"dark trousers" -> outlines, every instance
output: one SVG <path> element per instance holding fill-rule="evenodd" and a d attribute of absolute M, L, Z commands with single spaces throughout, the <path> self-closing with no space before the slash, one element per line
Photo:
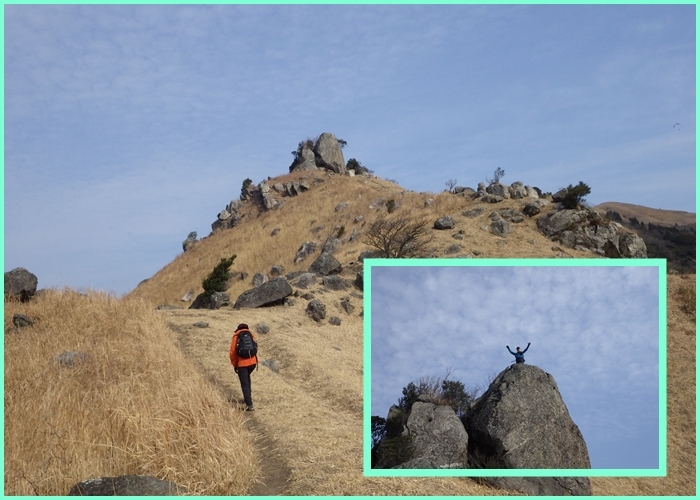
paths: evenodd
<path fill-rule="evenodd" d="M 251 394 L 251 379 L 250 375 L 255 368 L 256 364 L 251 366 L 243 367 L 238 367 L 238 375 L 240 382 L 245 402 L 247 406 L 253 406 Z"/>

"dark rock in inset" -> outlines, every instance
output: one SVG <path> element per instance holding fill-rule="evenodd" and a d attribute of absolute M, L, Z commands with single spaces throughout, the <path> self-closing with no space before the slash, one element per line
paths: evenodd
<path fill-rule="evenodd" d="M 33 321 L 30 317 L 20 314 L 14 314 L 12 320 L 13 325 L 18 328 L 28 327 L 33 325 Z"/>
<path fill-rule="evenodd" d="M 342 267 L 339 261 L 333 257 L 329 252 L 322 252 L 320 256 L 315 260 L 307 271 L 313 273 L 323 276 L 340 273 L 342 271 Z"/>
<path fill-rule="evenodd" d="M 292 294 L 293 290 L 287 280 L 281 277 L 278 277 L 250 290 L 245 291 L 239 296 L 234 305 L 234 309 L 249 308 L 253 308 L 272 304 L 282 300 L 286 297 Z"/>
<path fill-rule="evenodd" d="M 438 464 L 428 458 L 422 457 L 412 459 L 402 464 L 392 467 L 392 469 L 439 469 Z"/>
<path fill-rule="evenodd" d="M 23 302 L 30 300 L 35 293 L 38 285 L 38 277 L 24 268 L 19 267 L 4 273 L 4 294 L 9 297 L 16 298 Z"/>
<path fill-rule="evenodd" d="M 256 332 L 260 334 L 264 334 L 269 333 L 270 329 L 271 328 L 267 325 L 263 323 L 258 323 L 256 326 Z"/>
<path fill-rule="evenodd" d="M 338 326 L 341 324 L 341 320 L 339 317 L 335 316 L 329 318 L 329 322 L 331 325 Z"/>
<path fill-rule="evenodd" d="M 169 496 L 185 494 L 187 489 L 178 486 L 173 482 L 162 480 L 149 476 L 127 475 L 113 477 L 105 477 L 85 480 L 76 484 L 71 487 L 68 496 Z"/>
<path fill-rule="evenodd" d="M 319 322 L 326 317 L 326 308 L 324 304 L 318 299 L 314 299 L 308 303 L 306 310 L 307 313 L 314 321 Z"/>

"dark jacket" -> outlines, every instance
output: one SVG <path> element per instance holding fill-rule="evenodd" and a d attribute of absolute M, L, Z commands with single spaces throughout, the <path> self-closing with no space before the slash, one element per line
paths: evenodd
<path fill-rule="evenodd" d="M 528 345 L 525 349 L 525 350 L 519 352 L 515 352 L 511 351 L 509 347 L 507 345 L 507 348 L 511 354 L 515 356 L 515 359 L 516 363 L 522 363 L 525 361 L 524 357 L 524 353 L 529 349 L 530 343 L 528 343 Z"/>

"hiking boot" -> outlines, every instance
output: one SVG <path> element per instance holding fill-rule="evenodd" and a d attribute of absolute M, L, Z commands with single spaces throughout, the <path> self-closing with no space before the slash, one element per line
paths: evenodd
<path fill-rule="evenodd" d="M 246 407 L 245 411 L 254 411 L 254 409 L 253 405 L 251 405 Z"/>

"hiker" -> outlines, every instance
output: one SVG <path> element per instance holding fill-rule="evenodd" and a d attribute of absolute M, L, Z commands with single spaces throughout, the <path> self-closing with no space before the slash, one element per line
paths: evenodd
<path fill-rule="evenodd" d="M 257 365 L 257 344 L 254 337 L 247 324 L 241 322 L 233 335 L 229 354 L 231 363 L 240 380 L 241 388 L 246 406 L 246 411 L 253 411 L 254 409 L 251 394 L 251 374 Z"/>
<path fill-rule="evenodd" d="M 516 347 L 516 352 L 511 351 L 509 347 L 510 346 L 506 346 L 508 350 L 511 354 L 515 356 L 515 362 L 518 364 L 526 362 L 524 358 L 524 354 L 528 349 L 530 345 L 528 341 L 528 344 L 524 351 L 520 351 L 520 347 Z"/>

